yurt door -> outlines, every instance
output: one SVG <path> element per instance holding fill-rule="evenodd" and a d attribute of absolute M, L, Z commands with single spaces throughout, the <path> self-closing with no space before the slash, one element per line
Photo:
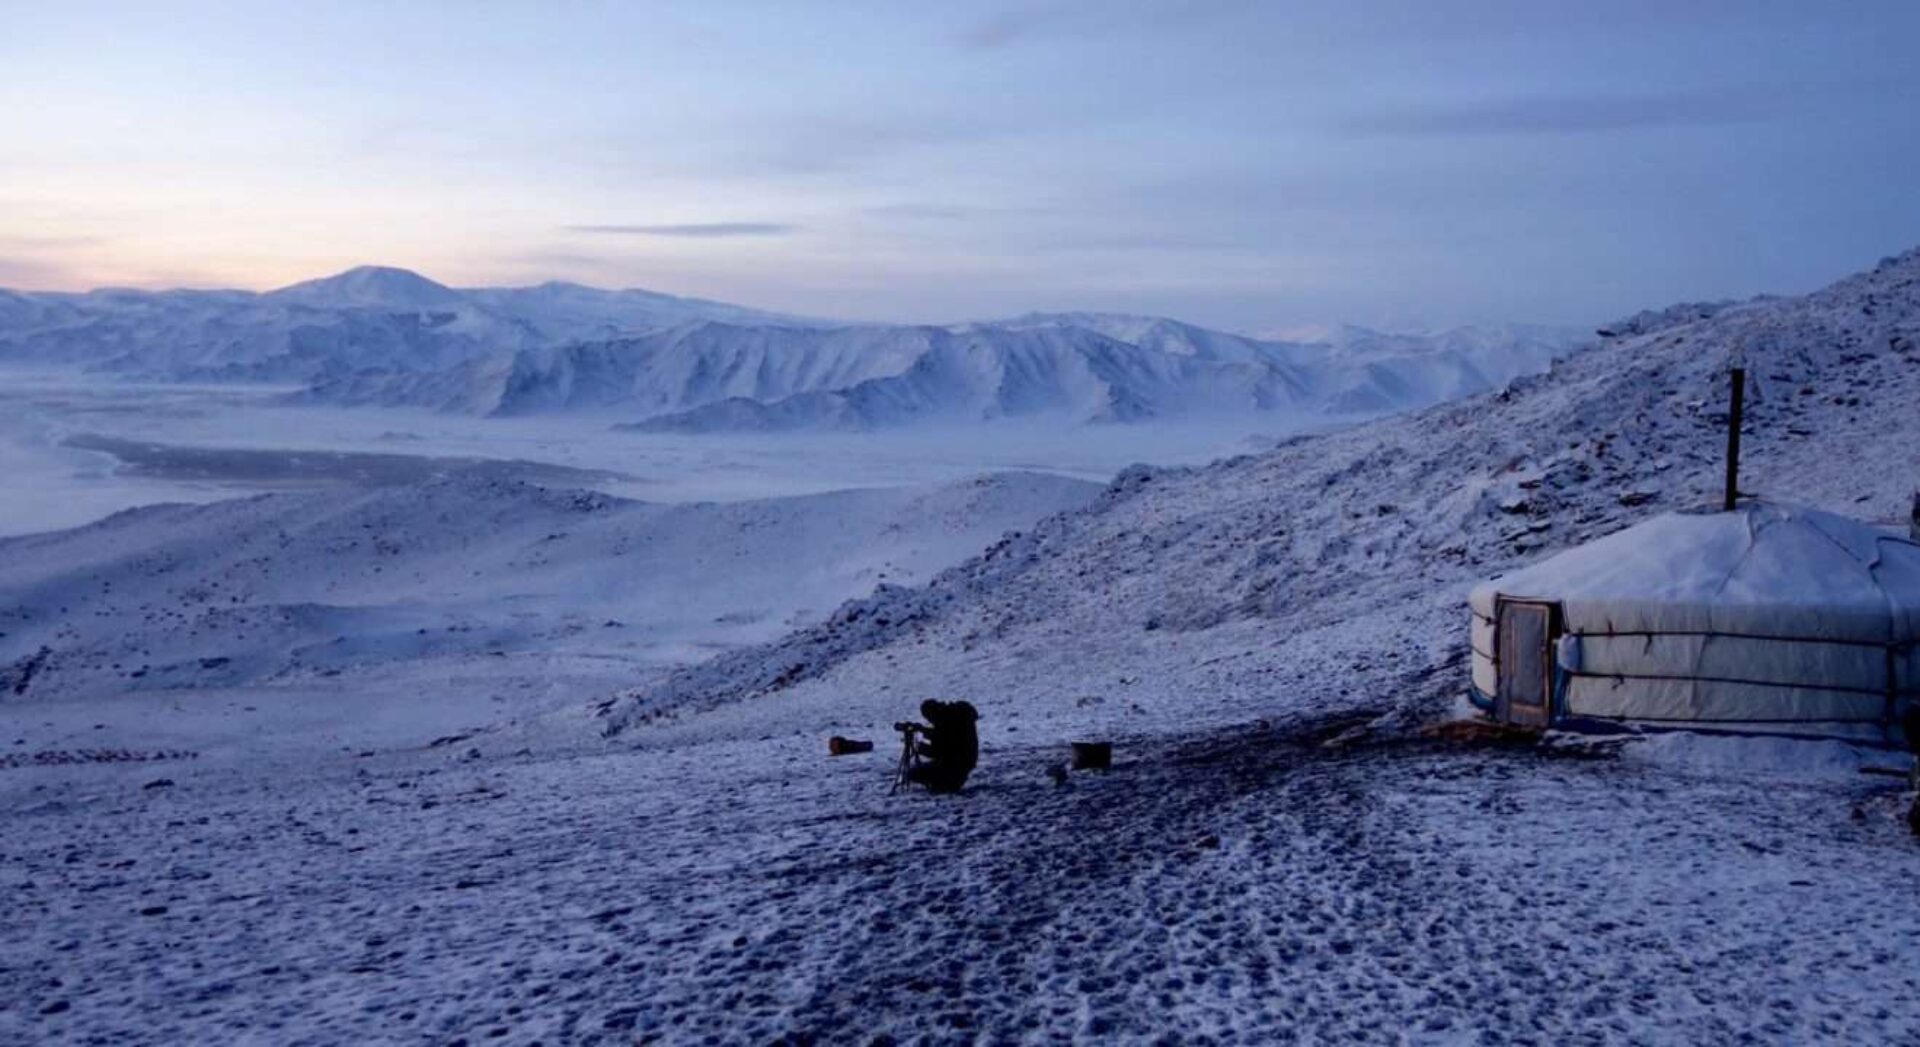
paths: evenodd
<path fill-rule="evenodd" d="M 1499 607 L 1498 657 L 1499 665 L 1496 716 L 1503 721 L 1532 726 L 1545 726 L 1550 722 L 1551 709 L 1554 627 L 1556 620 L 1554 604 L 1541 602 L 1502 601 Z"/>

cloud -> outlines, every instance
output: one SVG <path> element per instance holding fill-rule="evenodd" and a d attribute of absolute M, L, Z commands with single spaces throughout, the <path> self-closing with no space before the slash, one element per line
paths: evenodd
<path fill-rule="evenodd" d="M 716 222 L 710 223 L 666 224 L 586 224 L 565 226 L 567 232 L 603 235 L 694 238 L 758 237 L 791 235 L 801 229 L 797 225 L 768 222 Z"/>
<path fill-rule="evenodd" d="M 1354 115 L 1335 123 L 1336 130 L 1354 137 L 1428 137 L 1594 133 L 1668 127 L 1695 127 L 1751 122 L 1773 116 L 1773 107 L 1759 95 L 1673 94 L 1601 96 L 1529 96 L 1440 105 L 1413 105 Z"/>

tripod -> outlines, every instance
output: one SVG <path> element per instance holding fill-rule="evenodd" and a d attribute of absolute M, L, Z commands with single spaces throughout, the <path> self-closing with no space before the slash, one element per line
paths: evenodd
<path fill-rule="evenodd" d="M 909 724 L 896 724 L 902 736 L 903 748 L 890 794 L 894 794 L 913 783 L 912 773 L 922 762 L 916 743 L 917 725 Z"/>

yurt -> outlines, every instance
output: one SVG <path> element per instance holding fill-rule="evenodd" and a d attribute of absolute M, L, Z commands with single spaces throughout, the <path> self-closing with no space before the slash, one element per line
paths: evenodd
<path fill-rule="evenodd" d="M 1599 721 L 1897 740 L 1905 707 L 1920 697 L 1920 543 L 1865 522 L 1802 507 L 1754 501 L 1727 512 L 1669 513 L 1480 585 L 1471 592 L 1472 699 L 1497 720 L 1524 725 L 1576 725 Z"/>

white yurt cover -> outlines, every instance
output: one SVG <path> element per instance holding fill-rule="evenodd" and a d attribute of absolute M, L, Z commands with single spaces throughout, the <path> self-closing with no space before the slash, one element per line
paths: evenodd
<path fill-rule="evenodd" d="M 1667 514 L 1474 588 L 1471 594 L 1474 685 L 1484 695 L 1494 695 L 1499 682 L 1494 620 L 1502 598 L 1558 603 L 1564 632 L 1555 657 L 1561 689 L 1555 715 L 1641 720 L 1794 724 L 1888 722 L 1901 703 L 1920 697 L 1920 545 L 1869 524 L 1816 510 L 1773 503 L 1753 503 L 1727 513 Z"/>

